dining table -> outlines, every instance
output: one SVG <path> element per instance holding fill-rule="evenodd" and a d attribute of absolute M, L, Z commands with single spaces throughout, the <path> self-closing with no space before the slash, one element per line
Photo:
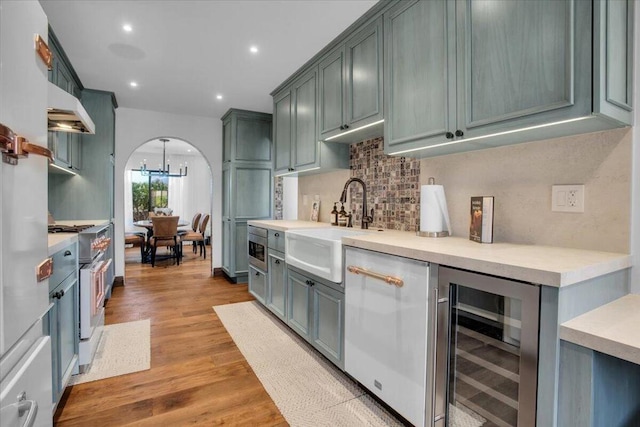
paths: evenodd
<path fill-rule="evenodd" d="M 151 257 L 150 240 L 153 235 L 153 222 L 150 220 L 140 220 L 134 222 L 133 225 L 139 227 L 145 228 L 147 237 L 146 243 L 146 247 L 144 253 L 145 254 L 142 260 L 143 263 L 151 263 Z M 188 220 L 178 219 L 178 227 L 182 227 L 186 226 L 190 224 Z"/>

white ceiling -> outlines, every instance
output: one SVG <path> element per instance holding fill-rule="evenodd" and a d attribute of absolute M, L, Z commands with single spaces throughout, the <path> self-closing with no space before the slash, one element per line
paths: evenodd
<path fill-rule="evenodd" d="M 49 22 L 85 87 L 114 92 L 120 107 L 220 118 L 230 107 L 266 112 L 273 111 L 269 93 L 377 2 L 372 0 L 241 0 L 233 1 L 211 0 L 127 0 L 40 0 Z M 121 27 L 127 22 L 134 30 L 127 34 Z M 251 44 L 259 48 L 257 55 L 249 52 Z M 140 85 L 132 89 L 128 83 L 133 80 Z M 224 95 L 221 101 L 216 99 L 217 94 Z"/>
<path fill-rule="evenodd" d="M 166 145 L 159 139 L 152 140 L 142 145 L 136 149 L 136 153 L 162 154 L 164 147 L 166 155 L 196 156 L 201 156 L 201 153 L 194 147 L 190 144 L 180 139 L 166 138 L 167 140 Z"/>

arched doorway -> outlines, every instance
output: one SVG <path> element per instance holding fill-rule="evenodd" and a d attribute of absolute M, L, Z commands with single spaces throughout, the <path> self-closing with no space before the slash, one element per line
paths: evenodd
<path fill-rule="evenodd" d="M 184 139 L 161 136 L 142 143 L 130 156 L 124 169 L 124 233 L 146 231 L 134 225 L 136 221 L 148 219 L 149 212 L 170 214 L 180 216 L 181 220 L 191 221 L 195 213 L 199 213 L 212 215 L 212 186 L 213 177 L 208 161 L 196 147 Z M 212 222 L 210 219 L 204 234 L 209 242 L 212 234 Z M 209 247 L 206 254 L 211 266 L 213 262 L 213 254 Z M 125 264 L 134 260 L 125 257 Z M 141 257 L 137 256 L 134 262 L 139 262 Z M 192 228 L 190 224 L 184 228 Z"/>

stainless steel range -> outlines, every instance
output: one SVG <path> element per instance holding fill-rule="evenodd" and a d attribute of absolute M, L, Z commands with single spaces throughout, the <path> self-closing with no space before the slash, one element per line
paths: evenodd
<path fill-rule="evenodd" d="M 111 284 L 110 269 L 112 262 L 109 249 L 111 242 L 109 235 L 109 224 L 94 226 L 84 229 L 78 233 L 80 271 L 79 296 L 80 341 L 79 346 L 79 372 L 85 372 L 90 368 L 101 337 L 104 324 L 104 309 L 105 299 L 110 289 Z"/>

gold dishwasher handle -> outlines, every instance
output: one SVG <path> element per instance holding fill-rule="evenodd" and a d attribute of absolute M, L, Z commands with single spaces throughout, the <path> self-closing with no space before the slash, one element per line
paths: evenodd
<path fill-rule="evenodd" d="M 354 274 L 359 274 L 381 280 L 390 285 L 395 286 L 399 288 L 404 285 L 404 281 L 397 277 L 386 275 L 379 273 L 374 272 L 361 267 L 353 266 L 348 266 L 347 269 L 350 272 Z"/>
<path fill-rule="evenodd" d="M 18 136 L 9 128 L 1 124 L 0 125 L 0 149 L 3 154 L 3 160 L 8 163 L 17 164 L 17 159 L 26 157 L 30 154 L 40 155 L 48 158 L 50 163 L 54 162 L 54 157 L 52 151 L 44 147 L 28 142 L 25 138 Z"/>

